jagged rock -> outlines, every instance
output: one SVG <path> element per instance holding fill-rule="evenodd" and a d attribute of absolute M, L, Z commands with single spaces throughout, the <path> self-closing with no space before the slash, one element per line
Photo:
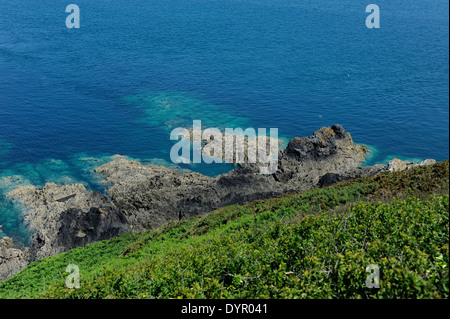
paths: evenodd
<path fill-rule="evenodd" d="M 106 183 L 114 184 L 107 192 L 116 206 L 123 210 L 134 230 L 141 230 L 160 226 L 170 221 L 183 219 L 206 213 L 227 205 L 246 202 L 273 194 L 273 179 L 265 177 L 243 168 L 236 169 L 229 173 L 214 178 L 195 173 L 185 173 L 163 167 L 151 165 L 146 166 L 133 161 L 119 160 L 105 164 L 94 171 L 104 175 Z"/>
<path fill-rule="evenodd" d="M 400 171 L 413 168 L 414 167 L 427 165 L 431 165 L 436 163 L 437 162 L 433 159 L 427 159 L 419 163 L 407 162 L 405 162 L 397 158 L 393 158 L 387 165 L 387 170 L 392 172 L 395 171 Z"/>
<path fill-rule="evenodd" d="M 342 173 L 327 173 L 320 177 L 318 185 L 320 187 L 327 187 L 344 181 L 351 180 L 364 177 L 369 177 L 374 176 L 382 172 L 386 171 L 386 165 L 377 164 L 373 166 L 359 167 L 354 168 Z"/>
<path fill-rule="evenodd" d="M 274 174 L 274 178 L 279 182 L 283 184 L 282 187 L 285 191 L 296 191 L 309 189 L 318 185 L 320 177 L 328 173 L 342 173 L 350 170 L 358 166 L 364 159 L 367 152 L 367 146 L 354 144 L 350 134 L 345 131 L 340 125 L 333 125 L 331 128 L 325 127 L 318 130 L 310 137 L 298 138 L 293 138 L 281 155 L 278 162 L 278 171 Z"/>
<path fill-rule="evenodd" d="M 14 244 L 11 238 L 7 237 L 2 237 L 4 238 L 0 238 L 0 248 L 2 248 L 9 249 L 14 248 Z"/>
<path fill-rule="evenodd" d="M 419 166 L 424 165 L 432 165 L 437 163 L 436 160 L 432 159 L 427 159 L 418 164 Z"/>
<path fill-rule="evenodd" d="M 57 239 L 57 244 L 61 247 L 79 247 L 94 242 L 109 239 L 117 236 L 129 230 L 128 223 L 125 217 L 119 209 L 113 206 L 105 206 L 101 207 L 92 207 L 86 212 L 80 209 L 71 208 L 63 212 L 61 216 L 61 225 Z"/>
<path fill-rule="evenodd" d="M 12 239 L 8 237 L 0 238 L 0 281 L 8 279 L 21 270 L 28 265 L 29 249 L 25 247 L 21 249 L 15 248 Z"/>
<path fill-rule="evenodd" d="M 130 230 L 128 222 L 122 212 L 110 201 L 108 197 L 98 192 L 87 190 L 82 184 L 58 185 L 49 182 L 41 189 L 35 186 L 20 186 L 6 195 L 14 198 L 27 207 L 24 213 L 24 219 L 32 232 L 30 250 L 30 261 L 36 260 L 66 251 L 99 240 L 111 238 Z M 85 234 L 81 239 L 77 234 Z"/>
<path fill-rule="evenodd" d="M 196 173 L 184 173 L 181 171 L 160 166 L 150 165 L 144 165 L 138 162 L 121 159 L 105 164 L 94 170 L 105 177 L 105 183 L 114 185 L 108 189 L 108 193 L 115 205 L 123 211 L 134 230 L 139 230 L 157 227 L 173 220 L 179 220 L 181 212 L 177 207 L 179 201 L 192 199 L 192 204 L 197 196 L 207 196 L 207 192 L 212 195 L 212 190 L 207 190 L 213 179 L 213 178 Z M 201 193 L 194 192 L 200 188 L 205 191 Z"/>
<path fill-rule="evenodd" d="M 403 170 L 407 168 L 407 163 L 396 158 L 395 158 L 388 162 L 388 164 L 387 169 L 392 172 L 395 171 L 399 171 Z"/>

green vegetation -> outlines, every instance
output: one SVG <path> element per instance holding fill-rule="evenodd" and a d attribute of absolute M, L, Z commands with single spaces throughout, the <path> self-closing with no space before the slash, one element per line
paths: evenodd
<path fill-rule="evenodd" d="M 335 186 L 259 201 L 243 206 L 230 206 L 190 220 L 172 223 L 159 229 L 127 234 L 35 262 L 14 277 L 0 284 L 0 298 L 448 298 L 449 294 L 449 194 L 449 162 L 444 162 L 397 173 L 385 173 L 374 177 L 345 182 Z M 81 285 L 79 289 L 68 289 L 65 285 L 67 264 L 79 265 Z M 366 267 L 370 264 L 377 264 L 380 270 L 380 288 L 367 289 L 366 284 Z"/>

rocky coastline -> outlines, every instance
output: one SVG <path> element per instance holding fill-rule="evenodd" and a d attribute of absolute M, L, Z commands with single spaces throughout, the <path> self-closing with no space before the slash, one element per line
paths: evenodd
<path fill-rule="evenodd" d="M 119 156 L 114 160 L 95 169 L 96 173 L 102 176 L 105 184 L 112 185 L 108 188 L 107 195 L 86 189 L 82 184 L 60 185 L 50 183 L 41 188 L 34 186 L 20 186 L 7 195 L 26 207 L 24 213 L 24 220 L 32 232 L 30 247 L 15 247 L 11 239 L 6 237 L 0 239 L 0 281 L 7 279 L 34 261 L 98 241 L 109 239 L 130 231 L 139 231 L 162 226 L 171 221 L 176 221 L 211 212 L 219 208 L 234 204 L 244 204 L 259 199 L 264 199 L 290 192 L 297 192 L 318 187 L 326 187 L 345 180 L 371 176 L 387 171 L 408 169 L 415 166 L 433 164 L 435 160 L 427 160 L 419 164 L 406 163 L 394 158 L 388 165 L 360 166 L 369 150 L 363 145 L 354 144 L 350 134 L 340 125 L 321 128 L 308 137 L 296 137 L 290 140 L 286 148 L 279 153 L 277 171 L 270 175 L 261 175 L 256 164 L 242 164 L 228 173 L 215 177 L 154 165 L 147 165 Z"/>

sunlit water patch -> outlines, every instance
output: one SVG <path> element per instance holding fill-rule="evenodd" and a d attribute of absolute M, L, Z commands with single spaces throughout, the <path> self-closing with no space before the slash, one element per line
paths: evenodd
<path fill-rule="evenodd" d="M 179 92 L 162 93 L 148 92 L 141 92 L 141 93 L 124 97 L 124 100 L 129 103 L 134 107 L 141 109 L 145 115 L 142 119 L 146 124 L 164 129 L 171 130 L 178 127 L 184 127 L 188 128 L 192 126 L 194 120 L 201 120 L 203 127 L 215 127 L 220 129 L 241 127 L 244 128 L 252 124 L 249 119 L 237 116 L 222 107 L 207 102 L 199 97 L 193 97 L 185 93 Z"/>

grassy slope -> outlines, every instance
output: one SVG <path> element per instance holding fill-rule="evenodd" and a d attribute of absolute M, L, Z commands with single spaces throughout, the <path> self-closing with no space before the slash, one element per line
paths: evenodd
<path fill-rule="evenodd" d="M 448 266 L 448 220 L 449 162 L 445 161 L 429 167 L 419 167 L 408 171 L 383 174 L 375 177 L 346 182 L 333 186 L 256 202 L 243 206 L 234 205 L 190 220 L 170 224 L 159 229 L 127 234 L 35 262 L 9 280 L 0 283 L 0 298 L 339 298 L 447 298 L 449 281 Z M 65 271 L 68 264 L 78 264 L 81 275 L 81 289 L 65 289 L 64 279 L 69 275 Z M 365 270 L 368 264 L 377 264 L 381 272 L 380 289 L 367 289 L 365 284 L 368 274 Z"/>

